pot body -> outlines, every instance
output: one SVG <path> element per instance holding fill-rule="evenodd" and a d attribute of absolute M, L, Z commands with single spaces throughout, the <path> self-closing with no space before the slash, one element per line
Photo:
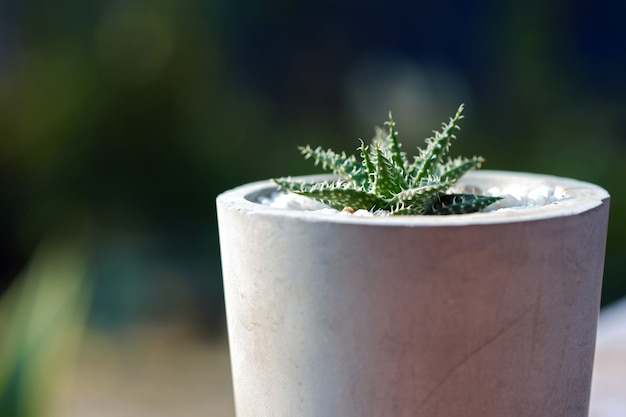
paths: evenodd
<path fill-rule="evenodd" d="M 544 176 L 531 176 L 531 181 L 557 181 L 584 203 L 565 203 L 560 207 L 454 216 L 411 216 L 403 218 L 357 218 L 347 215 L 317 214 L 265 207 L 253 202 L 256 196 L 273 188 L 269 182 L 251 184 L 220 195 L 217 201 L 226 308 L 237 417 L 383 417 L 518 416 L 587 417 L 608 218 L 608 193 L 590 184 Z M 520 179 L 523 174 L 482 171 L 470 177 L 477 184 Z"/>

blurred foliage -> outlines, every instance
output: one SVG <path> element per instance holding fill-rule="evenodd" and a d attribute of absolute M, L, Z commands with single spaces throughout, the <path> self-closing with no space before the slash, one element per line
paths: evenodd
<path fill-rule="evenodd" d="M 59 393 L 67 379 L 79 345 L 89 300 L 89 282 L 87 278 L 87 249 L 84 242 L 74 241 L 48 241 L 38 248 L 31 263 L 0 302 L 0 410 L 0 417 L 43 417 L 51 415 L 58 406 Z"/>
<path fill-rule="evenodd" d="M 392 110 L 405 145 L 420 144 L 435 121 L 444 120 L 460 101 L 466 103 L 467 122 L 456 150 L 461 154 L 481 153 L 488 159 L 484 168 L 535 171 L 589 180 L 606 187 L 613 197 L 605 282 L 605 303 L 626 294 L 626 220 L 626 198 L 621 181 L 626 172 L 626 35 L 621 26 L 626 16 L 626 4 L 607 0 L 594 2 L 552 0 L 505 3 L 491 0 L 381 3 L 366 1 L 288 3 L 283 1 L 118 0 L 103 2 L 2 0 L 0 6 L 0 260 L 4 260 L 0 278 L 6 282 L 22 266 L 45 231 L 84 217 L 107 233 L 176 236 L 176 242 L 203 236 L 193 254 L 219 264 L 213 199 L 220 191 L 250 180 L 308 173 L 309 167 L 300 160 L 296 146 L 310 143 L 352 151 L 357 138 L 369 139 L 372 125 Z M 205 270 L 211 282 L 220 282 L 218 266 Z"/>

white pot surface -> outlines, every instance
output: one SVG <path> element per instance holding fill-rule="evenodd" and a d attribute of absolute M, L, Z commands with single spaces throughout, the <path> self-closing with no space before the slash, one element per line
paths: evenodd
<path fill-rule="evenodd" d="M 603 267 L 609 196 L 602 188 L 583 182 L 549 176 L 495 171 L 476 171 L 463 178 L 466 184 L 483 188 L 512 182 L 560 187 L 566 198 L 542 207 L 448 216 L 357 217 L 271 208 L 255 203 L 257 196 L 273 188 L 269 182 L 254 183 L 223 193 L 217 200 L 228 325 L 237 413 L 238 417 L 401 416 L 549 416 L 586 417 Z"/>

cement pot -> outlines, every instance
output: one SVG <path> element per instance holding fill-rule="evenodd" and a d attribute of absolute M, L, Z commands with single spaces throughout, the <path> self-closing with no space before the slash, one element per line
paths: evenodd
<path fill-rule="evenodd" d="M 603 188 L 587 183 L 556 177 L 511 172 L 479 171 L 465 175 L 463 183 L 481 188 L 514 184 L 555 186 L 566 198 L 554 204 L 517 210 L 447 216 L 407 216 L 366 218 L 273 208 L 255 203 L 257 197 L 276 189 L 269 181 L 249 184 L 223 193 L 217 199 L 221 254 L 237 417 L 385 417 L 516 416 L 587 417 L 609 209 L 609 195 Z"/>

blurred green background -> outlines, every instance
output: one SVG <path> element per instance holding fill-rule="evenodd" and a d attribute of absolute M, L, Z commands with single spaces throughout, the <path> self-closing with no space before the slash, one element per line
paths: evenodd
<path fill-rule="evenodd" d="M 247 181 L 315 172 L 314 168 L 300 158 L 296 147 L 307 143 L 351 151 L 358 145 L 357 138 L 368 139 L 392 110 L 405 146 L 417 146 L 464 102 L 466 118 L 454 152 L 486 156 L 485 168 L 530 171 L 578 178 L 599 184 L 611 192 L 611 214 L 603 297 L 603 305 L 626 295 L 626 193 L 623 185 L 626 169 L 626 3 L 604 0 L 594 2 L 549 0 L 518 2 L 479 1 L 383 2 L 359 1 L 330 2 L 157 0 L 78 1 L 0 0 L 0 292 L 6 293 L 46 237 L 71 232 L 90 241 L 89 273 L 93 283 L 88 325 L 111 333 L 137 323 L 192 322 L 196 333 L 212 338 L 223 334 L 223 307 L 214 201 L 217 193 Z"/>
<path fill-rule="evenodd" d="M 96 241 L 100 290 L 108 295 L 96 294 L 96 305 L 115 304 L 119 315 L 154 315 L 161 310 L 186 308 L 208 325 L 222 310 L 214 205 L 216 193 L 246 181 L 313 171 L 295 150 L 297 145 L 310 143 L 351 150 L 393 111 L 404 142 L 417 145 L 464 101 L 467 107 L 463 133 L 455 148 L 458 153 L 482 153 L 487 159 L 486 168 L 521 170 L 568 176 L 599 183 L 612 193 L 612 210 L 604 296 L 605 304 L 626 293 L 626 265 L 623 180 L 626 175 L 626 36 L 622 27 L 626 6 L 616 2 L 527 2 L 518 5 L 495 2 L 369 2 L 317 3 L 196 1 L 9 1 L 0 1 L 0 253 L 4 288 L 16 276 L 43 237 L 58 230 L 89 224 Z"/>
<path fill-rule="evenodd" d="M 321 145 L 348 151 L 356 149 L 358 138 L 368 139 L 392 110 L 405 146 L 417 146 L 464 102 L 466 118 L 454 152 L 486 156 L 485 168 L 541 172 L 596 182 L 610 191 L 612 198 L 603 298 L 604 306 L 626 294 L 626 192 L 623 185 L 626 167 L 626 2 L 604 0 L 594 2 L 549 0 L 519 2 L 479 1 L 355 1 L 331 2 L 156 0 L 77 1 L 0 0 L 0 303 L 4 303 L 5 340 L 18 323 L 35 323 L 33 333 L 24 332 L 24 340 L 34 340 L 56 305 L 49 302 L 39 319 L 10 312 L 29 311 L 27 306 L 57 287 L 56 299 L 87 297 L 85 292 L 67 293 L 66 282 L 36 265 L 54 265 L 58 250 L 81 286 L 89 276 L 88 328 L 107 334 L 124 334 L 125 329 L 157 323 L 186 323 L 195 335 L 208 339 L 224 338 L 224 317 L 214 201 L 217 193 L 248 181 L 317 171 L 298 155 L 297 145 Z M 55 324 L 59 332 L 75 335 L 75 322 L 66 314 Z M 90 243 L 88 255 L 59 237 L 68 235 Z M 20 271 L 28 271 L 23 280 L 48 284 L 19 284 Z M 6 363 L 19 348 L 5 351 Z M 7 380 L 12 391 L 23 386 Z"/>
<path fill-rule="evenodd" d="M 247 181 L 315 171 L 297 155 L 296 145 L 311 143 L 353 151 L 359 137 L 368 139 L 392 109 L 403 141 L 416 146 L 464 101 L 467 115 L 455 152 L 485 155 L 487 168 L 532 171 L 573 177 L 598 183 L 612 193 L 612 210 L 604 296 L 605 304 L 626 293 L 626 230 L 622 181 L 626 176 L 626 34 L 622 28 L 626 6 L 618 2 L 587 2 L 533 1 L 515 5 L 491 1 L 465 2 L 323 2 L 295 4 L 278 1 L 257 2 L 132 0 L 97 2 L 0 1 L 0 255 L 4 288 L 16 276 L 44 235 L 88 223 L 96 241 L 98 287 L 94 307 L 102 307 L 102 320 L 113 321 L 183 309 L 209 326 L 217 325 L 222 310 L 214 199 L 220 191 Z M 114 305 L 117 317 L 111 317 L 107 307 Z"/>

